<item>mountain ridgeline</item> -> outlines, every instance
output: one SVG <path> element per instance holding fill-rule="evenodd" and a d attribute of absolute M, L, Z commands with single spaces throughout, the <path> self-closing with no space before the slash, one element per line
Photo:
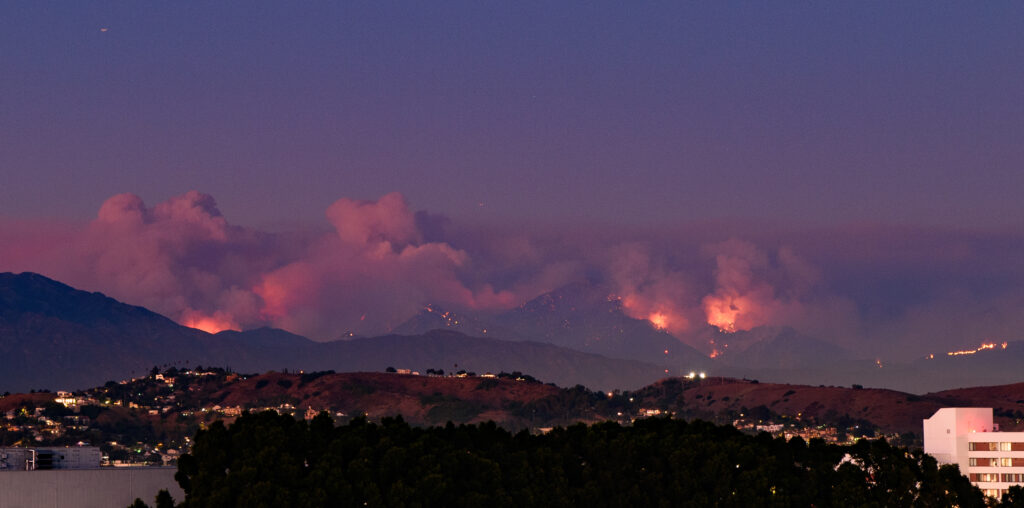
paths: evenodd
<path fill-rule="evenodd" d="M 612 294 L 609 288 L 593 283 L 575 283 L 542 295 L 520 306 L 495 316 L 484 317 L 452 312 L 431 305 L 397 328 L 396 332 L 406 334 L 418 334 L 439 328 L 457 330 L 469 335 L 495 337 L 507 340 L 534 340 L 580 351 L 668 366 L 687 366 L 694 369 L 705 368 L 711 364 L 707 356 L 662 330 L 658 330 L 647 321 L 631 318 L 624 313 L 621 301 Z"/>
<path fill-rule="evenodd" d="M 390 366 L 422 370 L 430 368 L 453 370 L 461 368 L 482 372 L 517 371 L 533 373 L 542 379 L 562 385 L 582 384 L 594 388 L 639 387 L 665 375 L 663 367 L 636 361 L 610 358 L 538 342 L 512 342 L 489 338 L 470 337 L 457 332 L 437 330 L 410 336 L 395 335 L 320 343 L 282 330 L 264 328 L 240 332 L 229 331 L 213 334 L 182 326 L 167 318 L 140 307 L 124 304 L 101 294 L 82 291 L 34 273 L 13 274 L 0 274 L 0 391 L 79 388 L 147 372 L 154 365 L 218 365 L 246 372 L 289 369 L 294 370 L 378 371 Z"/>
<path fill-rule="evenodd" d="M 244 372 L 294 370 L 381 371 L 390 366 L 414 370 L 439 369 L 483 372 L 520 371 L 562 386 L 583 385 L 597 390 L 634 389 L 667 377 L 702 371 L 711 375 L 813 385 L 863 385 L 919 393 L 962 387 L 1015 383 L 1024 380 L 1018 366 L 1024 362 L 1024 343 L 1014 342 L 956 357 L 944 355 L 905 363 L 891 363 L 861 358 L 828 342 L 785 328 L 762 327 L 727 335 L 733 346 L 726 354 L 713 360 L 647 321 L 629 317 L 608 288 L 592 283 L 571 284 L 498 315 L 457 313 L 430 306 L 395 329 L 392 335 L 319 342 L 281 330 L 268 328 L 212 334 L 183 326 L 144 308 L 122 303 L 101 294 L 81 291 L 36 273 L 0 273 L 0 391 L 82 388 L 109 380 L 141 375 L 155 365 L 221 366 Z M 689 340 L 723 340 L 726 336 L 710 326 Z"/>

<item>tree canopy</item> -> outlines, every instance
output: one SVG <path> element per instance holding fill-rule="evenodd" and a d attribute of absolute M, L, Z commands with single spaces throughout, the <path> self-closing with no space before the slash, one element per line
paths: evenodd
<path fill-rule="evenodd" d="M 308 423 L 271 412 L 243 415 L 229 427 L 217 422 L 197 433 L 191 453 L 180 458 L 177 479 L 187 495 L 181 506 L 192 508 L 206 507 L 437 506 L 739 506 L 866 506 L 985 506 L 984 498 L 954 466 L 941 466 L 925 453 L 891 446 L 883 440 L 864 440 L 850 446 L 829 445 L 820 440 L 785 439 L 743 434 L 732 427 L 664 418 L 641 420 L 630 426 L 608 423 L 574 425 L 538 435 L 523 431 L 514 435 L 492 424 L 413 428 L 398 417 L 375 424 L 360 418 L 338 428 L 324 412 Z"/>

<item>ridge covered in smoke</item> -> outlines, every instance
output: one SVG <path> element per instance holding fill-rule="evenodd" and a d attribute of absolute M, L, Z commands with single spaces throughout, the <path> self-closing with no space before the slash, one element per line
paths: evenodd
<path fill-rule="evenodd" d="M 1018 235 L 871 226 L 797 232 L 680 231 L 654 234 L 608 230 L 533 233 L 521 228 L 464 225 L 412 208 L 399 192 L 371 201 L 340 198 L 325 211 L 330 229 L 272 233 L 235 225 L 222 215 L 212 196 L 192 191 L 149 207 L 136 194 L 115 195 L 103 203 L 94 219 L 82 225 L 0 220 L 0 271 L 32 271 L 155 310 L 183 324 L 213 331 L 271 325 L 322 340 L 340 337 L 347 332 L 369 335 L 390 331 L 430 302 L 448 308 L 498 313 L 572 282 L 597 278 L 613 290 L 626 313 L 713 355 L 725 345 L 709 343 L 709 324 L 724 332 L 748 331 L 761 326 L 787 326 L 844 346 L 873 351 L 912 354 L 990 340 L 1016 340 L 1021 318 L 1024 243 Z"/>

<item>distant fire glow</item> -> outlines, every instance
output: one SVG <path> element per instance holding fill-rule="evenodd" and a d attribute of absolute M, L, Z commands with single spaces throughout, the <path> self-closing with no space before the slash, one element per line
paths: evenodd
<path fill-rule="evenodd" d="M 649 315 L 648 319 L 651 323 L 656 329 L 663 330 L 668 327 L 668 319 L 666 315 L 660 312 L 656 312 Z"/>
<path fill-rule="evenodd" d="M 741 310 L 737 304 L 738 299 L 729 297 L 721 297 L 723 298 L 708 296 L 704 301 L 704 306 L 708 324 L 715 326 L 721 331 L 725 333 L 732 333 L 737 331 L 736 322 Z"/>
<path fill-rule="evenodd" d="M 218 312 L 211 316 L 204 315 L 197 312 L 186 313 L 186 315 L 182 320 L 182 325 L 192 328 L 198 329 L 208 333 L 214 334 L 222 331 L 229 330 L 239 331 L 240 327 L 234 321 Z"/>
<path fill-rule="evenodd" d="M 962 350 L 947 352 L 947 356 L 953 356 L 972 355 L 980 351 L 988 349 L 995 349 L 998 345 L 992 341 L 987 343 L 982 343 L 978 348 L 970 350 Z M 1007 348 L 1008 343 L 1004 341 L 1000 345 L 1002 350 Z"/>
<path fill-rule="evenodd" d="M 457 316 L 453 312 L 447 311 L 436 310 L 429 304 L 424 307 L 424 309 L 426 312 L 437 314 L 444 323 L 448 327 L 459 325 L 459 321 Z M 483 329 L 483 333 L 487 333 L 487 329 Z"/>
<path fill-rule="evenodd" d="M 646 297 L 637 293 L 622 295 L 610 294 L 607 298 L 608 302 L 619 303 L 623 312 L 629 317 L 648 321 L 656 330 L 662 330 L 675 334 L 685 332 L 689 326 L 689 322 L 684 312 L 673 303 L 671 299 L 654 298 Z"/>

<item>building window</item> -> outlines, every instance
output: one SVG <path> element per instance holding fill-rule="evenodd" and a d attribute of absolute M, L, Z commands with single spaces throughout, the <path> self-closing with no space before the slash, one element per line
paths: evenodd
<path fill-rule="evenodd" d="M 1002 467 L 1011 467 L 1012 465 L 1012 459 L 1008 457 L 1004 457 L 999 459 L 999 466 Z"/>
<path fill-rule="evenodd" d="M 969 442 L 969 451 L 999 451 L 999 443 L 995 442 Z"/>
<path fill-rule="evenodd" d="M 973 467 L 999 467 L 999 460 L 995 458 L 987 458 L 973 457 L 969 459 L 969 465 Z"/>

